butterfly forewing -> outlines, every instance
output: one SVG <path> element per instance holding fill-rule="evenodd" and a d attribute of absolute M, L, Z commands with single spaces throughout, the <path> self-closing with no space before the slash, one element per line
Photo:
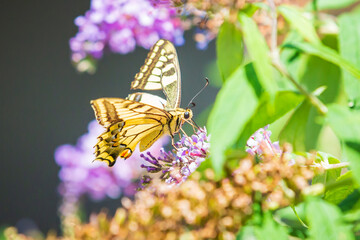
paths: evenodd
<path fill-rule="evenodd" d="M 139 73 L 137 73 L 134 80 L 131 84 L 131 89 L 154 90 L 158 90 L 163 89 L 165 95 L 167 99 L 166 109 L 171 110 L 176 108 L 180 106 L 181 96 L 181 86 L 180 88 L 181 82 L 180 71 L 178 59 L 176 51 L 172 43 L 166 40 L 160 39 L 151 49 L 146 59 L 144 64 L 141 68 Z"/>

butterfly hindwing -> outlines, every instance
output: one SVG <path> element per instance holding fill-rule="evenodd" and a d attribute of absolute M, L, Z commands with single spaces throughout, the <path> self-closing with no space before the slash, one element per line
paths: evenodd
<path fill-rule="evenodd" d="M 140 72 L 135 75 L 135 78 L 131 84 L 131 89 L 152 90 L 158 90 L 162 89 L 167 99 L 166 109 L 174 109 L 180 106 L 181 96 L 181 82 L 180 69 L 177 55 L 176 50 L 171 42 L 166 40 L 160 39 L 151 49 L 147 57 L 143 66 L 141 67 Z"/>

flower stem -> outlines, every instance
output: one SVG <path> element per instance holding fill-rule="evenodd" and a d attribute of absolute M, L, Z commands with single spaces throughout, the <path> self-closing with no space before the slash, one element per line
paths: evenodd
<path fill-rule="evenodd" d="M 322 167 L 326 170 L 328 170 L 342 168 L 348 167 L 349 165 L 349 163 L 347 162 L 342 162 L 344 163 L 332 164 L 325 166 Z"/>

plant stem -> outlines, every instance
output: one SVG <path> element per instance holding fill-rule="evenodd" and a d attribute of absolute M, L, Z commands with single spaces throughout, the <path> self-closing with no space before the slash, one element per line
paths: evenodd
<path fill-rule="evenodd" d="M 296 210 L 294 205 L 289 206 L 291 207 L 294 213 L 301 224 L 303 226 L 306 228 L 308 228 L 308 227 L 302 220 L 298 214 Z"/>
<path fill-rule="evenodd" d="M 283 65 L 280 60 L 281 59 L 273 59 L 272 65 L 283 75 L 292 82 L 295 86 L 310 102 L 319 112 L 320 114 L 325 115 L 327 114 L 328 110 L 326 106 L 315 96 L 311 93 L 308 92 L 294 79 Z"/>
<path fill-rule="evenodd" d="M 334 164 L 330 164 L 326 166 L 323 166 L 324 169 L 327 170 L 333 169 L 344 168 L 349 166 L 349 163 L 348 162 L 344 162 L 342 163 Z"/>
<path fill-rule="evenodd" d="M 268 0 L 268 2 L 271 12 L 272 23 L 271 40 L 271 51 L 272 63 L 275 68 L 283 75 L 290 80 L 301 93 L 307 97 L 310 102 L 320 113 L 320 114 L 325 115 L 328 111 L 327 107 L 315 96 L 313 94 L 306 91 L 290 74 L 281 62 L 279 52 L 277 45 L 277 17 L 276 6 L 273 0 Z"/>

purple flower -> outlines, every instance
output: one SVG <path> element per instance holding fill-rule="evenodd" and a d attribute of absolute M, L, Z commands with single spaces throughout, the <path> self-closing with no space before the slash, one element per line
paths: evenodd
<path fill-rule="evenodd" d="M 131 52 L 138 45 L 148 49 L 160 38 L 168 39 L 178 45 L 184 44 L 183 31 L 180 20 L 176 15 L 176 9 L 163 6 L 159 6 L 155 7 L 150 0 L 92 0 L 90 8 L 84 16 L 80 16 L 75 19 L 75 23 L 79 29 L 78 33 L 74 37 L 70 39 L 70 47 L 72 51 L 72 60 L 77 66 L 79 71 L 91 71 L 91 60 L 101 58 L 106 47 L 112 52 L 124 54 Z"/>
<path fill-rule="evenodd" d="M 106 197 L 117 198 L 122 194 L 131 195 L 135 192 L 136 187 L 132 180 L 139 178 L 143 171 L 140 167 L 140 154 L 138 150 L 135 150 L 131 157 L 125 161 L 119 158 L 116 164 L 110 169 L 105 162 L 93 161 L 95 157 L 93 153 L 94 151 L 93 147 L 97 141 L 97 136 L 103 132 L 103 128 L 95 120 L 89 123 L 88 132 L 79 138 L 75 146 L 67 144 L 58 147 L 55 152 L 55 161 L 61 168 L 59 172 L 59 177 L 61 181 L 59 188 L 59 192 L 63 197 L 65 202 L 71 202 L 74 204 L 65 204 L 62 207 L 76 204 L 80 197 L 86 194 L 90 196 L 92 200 L 101 200 Z M 156 152 L 162 147 L 168 140 L 163 138 L 154 143 L 150 150 Z"/>
<path fill-rule="evenodd" d="M 160 149 L 160 156 L 158 157 L 153 156 L 150 151 L 145 154 L 140 155 L 144 160 L 151 164 L 147 165 L 142 164 L 141 167 L 146 169 L 149 173 L 153 174 L 158 173 L 161 179 L 170 184 L 180 184 L 186 180 L 190 174 L 194 172 L 207 157 L 209 153 L 210 142 L 209 144 L 210 137 L 207 134 L 206 127 L 199 129 L 196 134 L 192 135 L 191 137 L 185 136 L 176 143 L 177 150 L 166 152 L 164 149 Z M 145 185 L 151 182 L 151 176 L 144 176 L 141 182 Z"/>
<path fill-rule="evenodd" d="M 271 131 L 266 129 L 268 129 L 269 125 L 268 125 L 263 128 L 261 128 L 258 130 L 248 139 L 246 147 L 246 151 L 250 154 L 252 155 L 256 155 L 260 156 L 265 152 L 272 154 L 277 154 L 281 153 L 281 152 L 278 141 L 273 143 L 270 141 Z"/>

